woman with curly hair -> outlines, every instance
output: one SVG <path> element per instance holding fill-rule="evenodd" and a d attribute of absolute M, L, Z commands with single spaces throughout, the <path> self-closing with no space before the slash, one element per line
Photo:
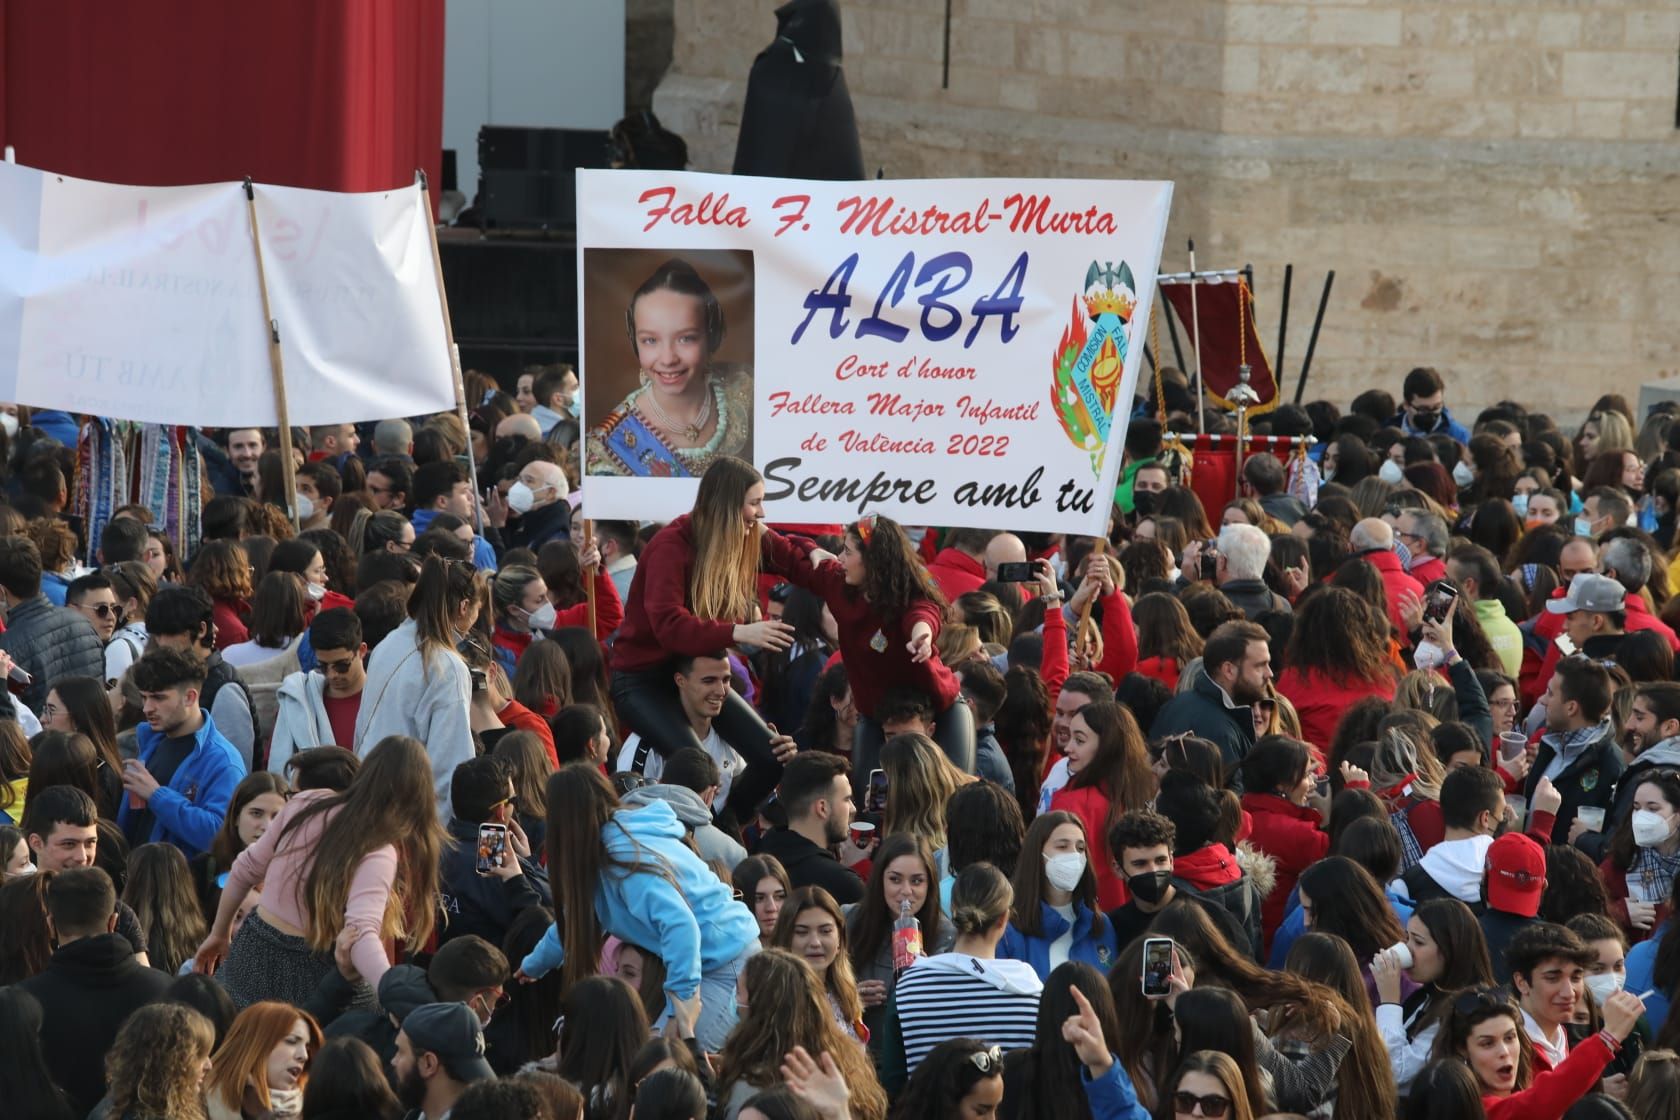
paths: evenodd
<path fill-rule="evenodd" d="M 888 1101 L 868 1056 L 837 1024 L 818 976 L 803 959 L 783 949 L 771 948 L 749 959 L 738 980 L 739 1021 L 718 1058 L 719 1117 L 734 1120 L 747 1100 L 759 1091 L 780 1084 L 783 1058 L 798 1045 L 813 1054 L 826 1053 L 834 1060 L 851 1094 L 850 1115 L 856 1120 L 886 1120 Z"/>
<path fill-rule="evenodd" d="M 891 685 L 908 685 L 933 698 L 937 744 L 963 774 L 975 773 L 975 734 L 972 713 L 961 699 L 957 678 L 938 656 L 934 643 L 945 620 L 945 600 L 920 560 L 902 526 L 889 518 L 870 514 L 847 527 L 840 558 L 817 553 L 815 566 L 795 565 L 787 572 L 790 581 L 822 597 L 836 621 L 839 647 L 846 664 L 859 719 L 853 770 L 865 775 L 876 766 L 884 736 L 874 716 L 877 706 Z M 1008 642 L 1010 627 L 1005 625 L 1001 641 Z"/>
<path fill-rule="evenodd" d="M 1288 666 L 1276 682 L 1278 691 L 1291 700 L 1301 720 L 1304 739 L 1322 749 L 1329 748 L 1338 718 L 1349 705 L 1367 696 L 1393 697 L 1396 683 L 1388 648 L 1388 623 L 1365 599 L 1343 588 L 1327 587 L 1303 598 L 1295 613 L 1288 651 Z"/>
<path fill-rule="evenodd" d="M 200 1013 L 179 1003 L 155 1003 L 137 1009 L 124 1023 L 106 1057 L 108 1116 L 122 1120 L 207 1120 L 202 1087 L 212 1068 L 211 1053 L 215 1041 L 213 1025 Z"/>
<path fill-rule="evenodd" d="M 853 747 L 858 715 L 844 662 L 838 660 L 820 675 L 811 694 L 809 705 L 795 737 L 801 750 L 822 750 L 850 758 Z"/>
<path fill-rule="evenodd" d="M 253 568 L 245 549 L 235 539 L 207 540 L 195 556 L 186 579 L 186 585 L 201 588 L 210 596 L 214 607 L 213 618 L 216 648 L 220 650 L 249 640 L 250 598 L 254 589 Z"/>

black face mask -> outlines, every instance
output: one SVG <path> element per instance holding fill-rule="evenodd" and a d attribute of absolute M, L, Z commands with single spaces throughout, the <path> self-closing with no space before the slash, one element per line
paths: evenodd
<path fill-rule="evenodd" d="M 1414 410 L 1412 414 L 1412 423 L 1415 430 L 1427 432 L 1434 430 L 1441 418 L 1442 414 L 1441 410 Z"/>
<path fill-rule="evenodd" d="M 1159 902 L 1171 887 L 1172 870 L 1157 870 L 1130 876 L 1126 881 L 1127 887 L 1133 897 L 1144 903 L 1153 905 Z"/>
<path fill-rule="evenodd" d="M 1152 516 L 1158 508 L 1159 493 L 1154 491 L 1134 491 L 1133 497 L 1135 514 L 1140 518 Z"/>

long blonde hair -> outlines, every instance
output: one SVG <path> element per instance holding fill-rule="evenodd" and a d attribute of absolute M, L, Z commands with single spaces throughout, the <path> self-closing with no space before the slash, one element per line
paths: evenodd
<path fill-rule="evenodd" d="M 931 739 L 918 733 L 905 733 L 894 737 L 882 748 L 881 765 L 887 777 L 889 793 L 883 829 L 888 835 L 905 832 L 921 836 L 935 850 L 947 847 L 946 806 L 958 788 L 967 783 L 967 777 L 955 767 Z"/>
<path fill-rule="evenodd" d="M 207 1114 L 199 1087 L 200 1069 L 215 1044 L 214 1028 L 206 1017 L 182 1003 L 155 1003 L 137 1009 L 123 1025 L 105 1059 L 112 1116 L 129 1114 L 167 1117 L 171 1120 L 201 1120 Z"/>
<path fill-rule="evenodd" d="M 835 1061 L 851 1093 L 850 1107 L 853 1120 L 884 1120 L 889 1102 L 865 1050 L 841 1031 L 830 1010 L 820 979 L 803 959 L 783 949 L 770 948 L 750 958 L 742 970 L 742 982 L 748 994 L 748 1006 L 736 1030 L 730 1034 L 719 1057 L 717 1078 L 721 1099 L 738 1080 L 756 1088 L 768 1088 L 781 1083 L 780 1067 L 785 1054 L 798 1045 L 813 1054 L 828 1053 Z"/>
<path fill-rule="evenodd" d="M 689 605 L 693 615 L 706 621 L 748 621 L 757 602 L 757 585 L 763 530 L 762 522 L 746 531 L 741 527 L 747 493 L 763 480 L 756 469 L 740 459 L 724 456 L 713 461 L 701 479 L 691 519 L 695 555 L 689 584 Z"/>
<path fill-rule="evenodd" d="M 304 881 L 295 885 L 298 904 L 310 916 L 307 932 L 310 948 L 329 953 L 343 924 L 352 878 L 362 860 L 385 845 L 398 850 L 398 868 L 382 921 L 380 935 L 385 941 L 405 941 L 411 952 L 425 945 L 433 931 L 439 899 L 439 861 L 448 837 L 438 819 L 431 764 L 424 746 L 410 737 L 393 735 L 381 740 L 366 757 L 355 778 L 345 791 L 309 804 L 284 824 L 277 847 L 286 845 L 303 822 L 317 816 L 326 816 Z"/>

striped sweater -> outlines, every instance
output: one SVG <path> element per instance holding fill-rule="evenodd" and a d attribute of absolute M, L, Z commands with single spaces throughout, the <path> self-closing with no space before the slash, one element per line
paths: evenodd
<path fill-rule="evenodd" d="M 942 1042 L 958 1038 L 977 1038 L 1007 1050 L 1029 1048 L 1034 1044 L 1037 1011 L 1043 984 L 1031 966 L 1022 961 L 986 959 L 953 952 L 922 958 L 903 974 L 896 987 L 895 998 L 908 1072 L 912 1073 L 929 1052 Z"/>

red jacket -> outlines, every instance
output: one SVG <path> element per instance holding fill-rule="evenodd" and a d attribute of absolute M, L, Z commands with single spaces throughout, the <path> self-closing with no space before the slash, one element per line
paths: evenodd
<path fill-rule="evenodd" d="M 1322 828 L 1319 813 L 1314 809 L 1296 805 L 1276 793 L 1248 792 L 1242 796 L 1242 805 L 1252 816 L 1250 843 L 1258 850 L 1273 857 L 1276 863 L 1276 880 L 1262 907 L 1262 927 L 1267 946 L 1285 916 L 1286 905 L 1300 874 L 1310 865 L 1328 854 L 1329 836 Z"/>
<path fill-rule="evenodd" d="M 917 599 L 905 611 L 889 618 L 877 611 L 858 589 L 847 586 L 840 561 L 830 559 L 814 569 L 804 560 L 789 565 L 786 571 L 789 580 L 824 599 L 837 624 L 839 650 L 858 711 L 871 718 L 886 691 L 896 685 L 908 685 L 922 690 L 933 700 L 936 712 L 944 712 L 959 694 L 957 679 L 936 654 L 920 664 L 913 663 L 906 647 L 916 622 L 928 622 L 936 639 L 943 622 L 943 612 L 932 599 Z M 878 633 L 884 640 L 884 648 L 877 651 L 871 643 Z"/>
<path fill-rule="evenodd" d="M 1377 570 L 1384 584 L 1389 616 L 1403 640 L 1407 630 L 1401 607 L 1401 599 L 1408 591 L 1421 597 L 1424 588 L 1422 583 L 1402 569 L 1398 556 L 1391 551 L 1375 550 L 1358 555 L 1360 559 L 1367 561 Z"/>
<path fill-rule="evenodd" d="M 612 671 L 637 672 L 663 667 L 674 656 L 702 656 L 733 645 L 733 628 L 740 620 L 707 621 L 695 616 L 688 605 L 688 588 L 694 562 L 694 544 L 689 515 L 680 516 L 655 535 L 639 557 L 622 623 L 610 653 Z M 805 563 L 812 544 L 766 530 L 763 539 L 764 565 L 786 576 L 790 567 Z"/>
<path fill-rule="evenodd" d="M 603 565 L 598 565 L 594 576 L 596 607 L 596 622 L 595 635 L 597 639 L 604 639 L 618 629 L 625 617 L 624 607 L 614 583 Z M 585 601 L 557 611 L 553 630 L 568 627 L 587 627 L 589 604 Z"/>
<path fill-rule="evenodd" d="M 231 645 L 250 640 L 246 620 L 249 616 L 249 604 L 244 600 L 233 600 L 216 597 L 213 601 L 213 622 L 216 630 L 215 647 L 219 651 Z"/>
<path fill-rule="evenodd" d="M 1446 565 L 1442 559 L 1432 556 L 1425 556 L 1417 559 L 1407 573 L 1426 587 L 1431 583 L 1448 577 Z"/>
<path fill-rule="evenodd" d="M 1118 857 L 1109 853 L 1106 834 L 1111 801 L 1096 785 L 1079 788 L 1064 787 L 1052 796 L 1049 810 L 1072 812 L 1083 822 L 1087 839 L 1089 866 L 1095 876 L 1099 908 L 1106 912 L 1124 904 L 1130 899 L 1124 880 L 1113 867 Z"/>
<path fill-rule="evenodd" d="M 531 732 L 541 740 L 551 765 L 557 767 L 559 766 L 552 730 L 544 718 L 515 700 L 511 700 L 496 714 L 505 726 L 511 729 Z"/>
<path fill-rule="evenodd" d="M 1173 874 L 1198 891 L 1204 891 L 1233 882 L 1242 877 L 1242 870 L 1234 853 L 1223 844 L 1216 842 L 1194 852 L 1174 858 Z"/>
<path fill-rule="evenodd" d="M 961 595 L 979 589 L 987 578 L 983 564 L 960 550 L 948 547 L 941 550 L 927 566 L 928 573 L 948 601 L 953 601 Z"/>
<path fill-rule="evenodd" d="M 1096 667 L 1097 671 L 1106 672 L 1117 684 L 1135 669 L 1137 661 L 1137 636 L 1129 605 L 1123 593 L 1118 591 L 1102 600 L 1103 619 L 1101 629 L 1104 646 L 1103 658 Z"/>
<path fill-rule="evenodd" d="M 1304 739 L 1328 755 L 1336 727 L 1343 713 L 1355 702 L 1369 696 L 1378 696 L 1386 700 L 1393 700 L 1396 685 L 1392 680 L 1369 682 L 1355 680 L 1339 681 L 1315 671 L 1303 671 L 1291 665 L 1276 679 L 1275 686 L 1294 706 L 1300 719 Z"/>
<path fill-rule="evenodd" d="M 1606 1065 L 1615 1058 L 1616 1053 L 1596 1034 L 1576 1045 L 1558 1068 L 1537 1073 L 1531 1087 L 1504 1097 L 1483 1095 L 1483 1106 L 1488 1120 L 1559 1120 L 1572 1105 L 1595 1087 Z"/>
<path fill-rule="evenodd" d="M 1163 656 L 1142 658 L 1137 662 L 1136 671 L 1140 674 L 1162 682 L 1170 689 L 1176 689 L 1181 669 L 1176 659 Z"/>

